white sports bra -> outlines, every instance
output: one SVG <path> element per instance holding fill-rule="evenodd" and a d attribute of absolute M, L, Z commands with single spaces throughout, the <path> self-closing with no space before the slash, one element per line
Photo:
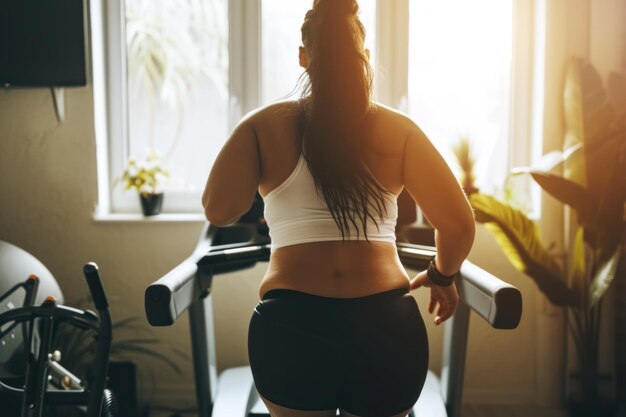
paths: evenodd
<path fill-rule="evenodd" d="M 264 211 L 265 220 L 268 226 L 271 240 L 271 252 L 281 247 L 303 243 L 325 241 L 342 241 L 342 235 L 334 220 L 322 195 L 318 195 L 313 178 L 302 153 L 294 170 L 284 182 L 263 197 L 265 206 Z M 368 219 L 367 230 L 369 240 L 396 243 L 395 229 L 398 213 L 397 196 L 386 190 L 383 194 L 385 201 L 387 212 L 385 217 L 378 220 L 378 230 L 375 223 Z M 361 223 L 357 220 L 359 231 L 358 239 L 355 227 L 350 224 L 350 235 L 346 236 L 346 240 L 365 240 Z"/>

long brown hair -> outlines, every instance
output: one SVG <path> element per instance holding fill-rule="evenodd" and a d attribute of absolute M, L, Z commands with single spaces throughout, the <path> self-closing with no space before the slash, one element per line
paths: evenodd
<path fill-rule="evenodd" d="M 303 153 L 315 182 L 317 192 L 322 194 L 337 225 L 341 231 L 343 240 L 350 235 L 350 224 L 354 226 L 359 237 L 359 222 L 367 240 L 367 222 L 370 218 L 378 228 L 378 223 L 371 211 L 372 206 L 380 219 L 386 211 L 383 189 L 368 170 L 363 158 L 368 131 L 369 115 L 374 108 L 371 98 L 373 79 L 373 71 L 363 46 L 365 37 L 365 29 L 358 16 L 359 5 L 355 0 L 315 0 L 312 9 L 308 11 L 301 29 L 303 43 L 308 53 L 309 61 L 303 93 L 304 112 L 303 141 Z"/>

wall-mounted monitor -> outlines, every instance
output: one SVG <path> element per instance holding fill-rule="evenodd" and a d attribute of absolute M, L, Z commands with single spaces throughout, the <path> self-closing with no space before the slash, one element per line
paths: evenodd
<path fill-rule="evenodd" d="M 85 36 L 84 13 L 84 0 L 0 0 L 0 86 L 33 87 L 49 87 L 82 86 L 86 85 Z"/>

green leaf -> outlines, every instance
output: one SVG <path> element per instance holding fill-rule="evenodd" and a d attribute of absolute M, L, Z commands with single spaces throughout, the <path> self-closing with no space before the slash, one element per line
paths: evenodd
<path fill-rule="evenodd" d="M 577 302 L 574 292 L 564 282 L 564 274 L 561 268 L 551 255 L 546 251 L 541 243 L 537 226 L 525 215 L 520 211 L 498 201 L 490 196 L 482 194 L 473 194 L 470 198 L 470 202 L 475 211 L 476 220 L 485 224 L 486 228 L 493 234 L 505 255 L 516 269 L 531 277 L 552 303 L 558 306 L 576 306 Z"/>
<path fill-rule="evenodd" d="M 583 95 L 581 85 L 581 72 L 582 60 L 574 58 L 569 61 L 566 70 L 566 74 L 564 83 L 563 100 L 563 112 L 565 120 L 566 134 L 566 147 L 572 146 L 578 143 L 583 143 L 585 135 L 584 131 L 583 114 Z"/>
<path fill-rule="evenodd" d="M 584 182 L 580 181 L 581 172 L 567 172 L 571 167 L 566 163 L 566 177 L 586 186 L 595 201 L 598 197 L 598 193 L 608 181 L 607 173 L 611 170 L 611 165 L 616 159 L 615 142 L 619 143 L 626 132 L 626 100 L 619 95 L 626 90 L 626 76 L 619 74 L 612 74 L 608 81 L 609 90 L 605 89 L 598 71 L 588 62 L 584 59 L 574 58 L 568 63 L 565 80 L 564 97 L 564 110 L 566 129 L 566 147 L 572 146 L 577 143 L 583 143 L 585 157 L 576 161 L 576 170 L 582 168 L 584 172 Z"/>
<path fill-rule="evenodd" d="M 577 211 L 580 221 L 585 224 L 590 224 L 596 211 L 596 204 L 585 188 L 574 182 L 559 176 L 545 172 L 533 171 L 531 173 L 534 180 L 549 194 L 561 202 L 570 206 Z"/>
<path fill-rule="evenodd" d="M 586 251 L 584 235 L 584 227 L 578 227 L 574 243 L 573 253 L 572 254 L 571 275 L 572 289 L 579 301 L 579 305 L 585 305 L 585 299 L 587 295 L 587 290 L 588 286 L 586 268 L 587 264 L 586 259 Z"/>
<path fill-rule="evenodd" d="M 515 175 L 524 174 L 529 174 L 534 171 L 543 172 L 549 172 L 553 170 L 577 155 L 581 155 L 583 148 L 582 143 L 577 143 L 562 151 L 557 150 L 546 153 L 542 156 L 537 163 L 530 167 L 518 167 L 511 170 L 511 174 Z"/>
<path fill-rule="evenodd" d="M 626 135 L 621 150 L 616 152 L 620 157 L 621 161 L 613 163 L 612 170 L 608 165 L 606 168 L 608 180 L 602 189 L 598 190 L 598 212 L 593 226 L 596 236 L 594 248 L 601 250 L 599 260 L 602 262 L 612 256 L 616 247 L 621 244 L 623 231 L 618 225 L 622 223 L 624 212 L 626 205 Z"/>
<path fill-rule="evenodd" d="M 596 305 L 603 296 L 615 277 L 622 252 L 622 247 L 618 246 L 612 256 L 598 268 L 589 288 L 589 307 L 590 309 Z"/>

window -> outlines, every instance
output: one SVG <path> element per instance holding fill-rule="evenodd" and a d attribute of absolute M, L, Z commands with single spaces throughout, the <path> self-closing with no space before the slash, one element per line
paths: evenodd
<path fill-rule="evenodd" d="M 215 0 L 200 2 L 161 0 L 126 0 L 126 33 L 128 125 L 128 156 L 143 157 L 148 149 L 157 150 L 168 164 L 170 175 L 167 187 L 168 192 L 197 192 L 204 186 L 207 161 L 214 160 L 221 144 L 228 133 L 228 12 L 226 0 Z"/>
<path fill-rule="evenodd" d="M 111 177 L 115 178 L 122 170 L 128 158 L 145 158 L 151 151 L 160 155 L 170 174 L 165 189 L 168 195 L 165 211 L 198 211 L 199 196 L 206 180 L 207 169 L 215 158 L 229 132 L 228 11 L 227 0 L 188 1 L 184 0 L 125 0 L 118 3 L 123 18 L 120 32 L 123 36 L 119 45 L 124 56 L 120 84 L 121 90 L 110 90 L 110 95 L 125 103 L 124 110 L 119 116 L 121 129 L 111 135 L 110 154 Z M 114 186 L 111 191 L 111 211 L 116 212 L 131 212 L 137 210 L 136 196 Z"/>
<path fill-rule="evenodd" d="M 301 34 L 300 29 L 306 12 L 311 8 L 312 0 L 262 0 L 261 23 L 262 51 L 261 57 L 262 65 L 262 96 L 261 103 L 266 104 L 285 97 L 293 92 L 299 77 L 303 71 L 298 64 L 298 48 L 301 44 Z M 360 17 L 366 29 L 366 48 L 370 48 L 371 60 L 375 63 L 376 42 L 376 0 L 359 0 L 360 10 Z"/>
<path fill-rule="evenodd" d="M 100 212 L 127 213 L 140 211 L 136 196 L 112 185 L 129 157 L 144 157 L 148 148 L 156 149 L 167 161 L 171 175 L 166 191 L 164 212 L 201 212 L 200 195 L 212 163 L 232 128 L 246 112 L 298 92 L 293 90 L 303 70 L 297 65 L 301 23 L 313 0 L 111 0 L 92 5 L 94 89 L 99 156 Z M 512 76 L 511 65 L 517 59 L 514 29 L 529 26 L 530 19 L 521 23 L 512 8 L 530 8 L 522 0 L 482 0 L 469 3 L 462 0 L 398 0 L 394 1 L 360 0 L 360 16 L 367 30 L 366 47 L 370 48 L 375 74 L 375 98 L 408 113 L 418 123 L 453 166 L 449 148 L 462 134 L 470 137 L 478 155 L 478 184 L 487 192 L 497 191 L 510 167 L 508 155 L 510 138 L 528 141 L 524 135 L 513 133 L 526 121 L 526 103 L 521 95 L 511 100 L 511 84 L 520 85 L 519 76 L 530 78 L 525 67 Z M 523 80 L 521 88 L 531 89 Z"/>
<path fill-rule="evenodd" d="M 408 111 L 445 157 L 451 167 L 455 167 L 455 160 L 451 150 L 461 137 L 468 137 L 476 162 L 476 177 L 478 187 L 485 192 L 494 194 L 502 190 L 503 181 L 509 169 L 507 156 L 508 151 L 510 103 L 510 88 L 512 81 L 513 15 L 513 0 L 440 0 L 436 2 L 425 0 L 410 0 Z"/>

